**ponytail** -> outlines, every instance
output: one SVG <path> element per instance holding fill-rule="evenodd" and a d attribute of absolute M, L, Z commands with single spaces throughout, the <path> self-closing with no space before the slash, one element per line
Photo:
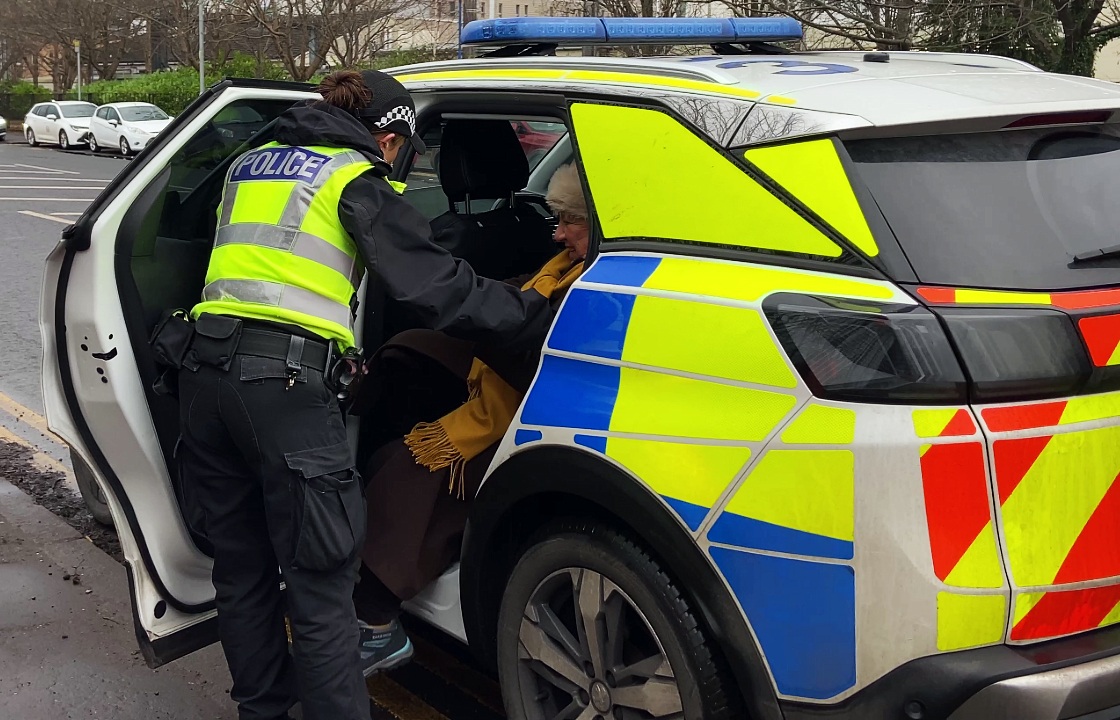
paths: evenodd
<path fill-rule="evenodd" d="M 365 84 L 360 73 L 353 70 L 345 70 L 332 73 L 322 80 L 317 89 L 322 96 L 325 103 L 339 108 L 348 112 L 354 112 L 368 106 L 372 99 L 372 92 Z"/>

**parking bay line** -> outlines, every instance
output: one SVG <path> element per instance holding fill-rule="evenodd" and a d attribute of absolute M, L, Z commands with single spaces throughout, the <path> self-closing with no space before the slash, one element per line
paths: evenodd
<path fill-rule="evenodd" d="M 79 172 L 60 169 L 56 168 L 52 168 L 21 163 L 14 163 L 14 167 L 19 167 L 28 168 L 34 170 L 44 171 L 52 173 L 75 175 L 81 174 Z"/>
<path fill-rule="evenodd" d="M 51 220 L 56 222 L 69 225 L 72 224 L 72 220 L 28 210 L 20 210 L 19 213 L 24 215 L 47 220 Z"/>
<path fill-rule="evenodd" d="M 96 198 L 55 198 L 33 197 L 0 197 L 0 201 L 9 201 L 13 202 L 17 201 L 30 202 L 84 202 L 89 203 L 93 202 Z"/>
<path fill-rule="evenodd" d="M 0 185 L 0 189 L 9 190 L 63 190 L 67 191 L 84 190 L 100 190 L 106 186 L 94 186 L 90 185 L 82 186 L 62 186 L 22 185 Z"/>

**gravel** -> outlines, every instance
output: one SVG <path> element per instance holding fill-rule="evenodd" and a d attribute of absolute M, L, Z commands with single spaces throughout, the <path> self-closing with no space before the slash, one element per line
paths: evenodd
<path fill-rule="evenodd" d="M 121 563 L 124 561 L 117 535 L 113 529 L 100 524 L 93 519 L 80 495 L 74 492 L 66 483 L 65 477 L 61 472 L 45 471 L 34 465 L 31 450 L 18 444 L 0 440 L 0 475 L 32 497 L 35 502 L 60 517 L 99 548 Z"/>

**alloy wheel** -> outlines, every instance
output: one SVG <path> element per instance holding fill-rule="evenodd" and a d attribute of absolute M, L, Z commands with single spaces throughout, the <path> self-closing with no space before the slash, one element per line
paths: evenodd
<path fill-rule="evenodd" d="M 91 133 L 89 137 L 88 144 L 91 152 L 95 153 L 99 152 L 100 148 L 97 143 L 95 136 Z"/>
<path fill-rule="evenodd" d="M 127 157 L 130 153 L 130 149 L 126 139 L 123 137 L 121 137 L 119 143 L 120 152 Z"/>
<path fill-rule="evenodd" d="M 59 136 L 59 145 L 61 149 L 66 150 L 70 148 L 69 140 L 67 135 L 65 131 L 60 131 Z"/>
<path fill-rule="evenodd" d="M 584 568 L 565 568 L 546 577 L 533 591 L 520 622 L 518 657 L 522 698 L 529 720 L 645 720 L 649 718 L 683 718 L 683 706 L 679 687 L 668 658 L 647 617 L 624 591 L 603 574 Z"/>
<path fill-rule="evenodd" d="M 37 145 L 37 141 L 35 137 L 34 131 L 28 128 L 26 134 L 28 145 L 33 147 Z"/>

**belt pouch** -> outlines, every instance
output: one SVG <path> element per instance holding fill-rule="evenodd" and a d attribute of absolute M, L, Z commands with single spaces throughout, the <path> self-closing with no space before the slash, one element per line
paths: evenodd
<path fill-rule="evenodd" d="M 242 329 L 242 320 L 231 316 L 203 313 L 195 323 L 196 338 L 191 352 L 198 363 L 214 367 L 224 371 L 229 369 L 231 363 L 239 342 Z"/>
<path fill-rule="evenodd" d="M 149 341 L 156 362 L 159 366 L 181 369 L 185 366 L 192 370 L 196 369 L 187 357 L 195 332 L 194 325 L 183 310 L 168 311 L 156 326 Z"/>

